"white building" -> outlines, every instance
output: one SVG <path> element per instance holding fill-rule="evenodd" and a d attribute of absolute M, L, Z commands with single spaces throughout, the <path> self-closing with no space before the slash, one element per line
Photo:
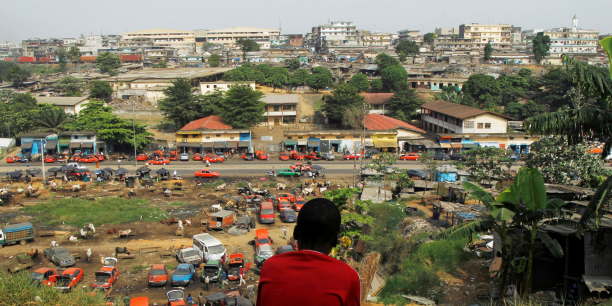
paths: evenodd
<path fill-rule="evenodd" d="M 327 47 L 333 46 L 362 47 L 361 37 L 356 28 L 356 23 L 349 21 L 334 21 L 323 25 L 316 26 L 312 28 L 312 37 L 316 52 L 327 52 Z"/>
<path fill-rule="evenodd" d="M 255 81 L 239 81 L 235 82 L 227 81 L 218 81 L 216 82 L 200 82 L 200 88 L 201 94 L 207 94 L 215 91 L 216 90 L 224 91 L 228 90 L 232 87 L 238 85 L 246 85 L 250 87 L 255 90 Z"/>
<path fill-rule="evenodd" d="M 413 40 L 419 37 L 420 30 L 413 30 L 407 29 L 405 30 L 398 31 L 398 36 L 400 41 L 407 40 Z"/>
<path fill-rule="evenodd" d="M 589 54 L 595 55 L 597 52 L 599 41 L 599 30 L 590 30 L 578 28 L 578 20 L 575 15 L 572 20 L 572 28 L 567 27 L 555 28 L 543 31 L 543 35 L 549 35 L 551 42 L 550 51 L 550 55 L 553 56 L 559 57 L 563 54 L 578 54 L 582 55 Z"/>
<path fill-rule="evenodd" d="M 511 37 L 512 25 L 506 24 L 496 24 L 498 25 L 473 23 L 471 24 L 462 24 L 459 28 L 459 38 L 468 38 L 472 39 L 472 45 L 476 48 L 483 49 L 489 43 L 496 49 L 509 49 L 511 46 Z"/>
<path fill-rule="evenodd" d="M 449 134 L 447 133 L 466 134 L 496 134 L 507 133 L 508 120 L 512 120 L 512 118 L 507 116 L 488 111 L 470 107 L 450 102 L 442 101 L 439 100 L 421 105 L 421 116 L 424 130 L 431 132 Z"/>
<path fill-rule="evenodd" d="M 222 44 L 229 47 L 236 47 L 236 42 L 241 39 L 249 39 L 257 42 L 261 49 L 269 49 L 271 41 L 280 35 L 280 30 L 272 29 L 255 28 L 247 27 L 233 27 L 235 28 L 230 28 L 206 31 L 206 41 L 215 44 Z"/>
<path fill-rule="evenodd" d="M 439 37 L 446 36 L 455 35 L 459 35 L 459 28 L 435 28 L 434 33 L 435 34 Z"/>
<path fill-rule="evenodd" d="M 164 29 L 157 29 L 152 29 L 139 31 L 135 31 L 122 33 L 122 39 L 128 41 L 138 41 L 143 38 L 152 38 L 154 47 L 163 47 L 163 48 L 176 50 L 177 55 L 184 55 L 196 52 L 195 51 L 195 31 Z"/>
<path fill-rule="evenodd" d="M 89 97 L 41 97 L 37 96 L 36 99 L 38 104 L 52 104 L 63 109 L 65 113 L 76 115 L 74 114 L 79 114 L 81 110 L 85 108 L 85 104 L 89 102 Z"/>

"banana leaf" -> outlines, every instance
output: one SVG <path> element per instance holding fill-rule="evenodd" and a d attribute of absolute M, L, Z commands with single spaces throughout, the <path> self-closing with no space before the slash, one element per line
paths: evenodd
<path fill-rule="evenodd" d="M 546 196 L 546 190 L 545 186 L 544 181 L 541 174 L 537 168 L 522 168 L 519 172 L 520 175 L 522 171 L 522 174 L 519 179 L 519 186 L 523 198 L 524 204 L 528 209 L 532 210 L 536 210 L 540 209 L 545 208 L 547 203 Z"/>
<path fill-rule="evenodd" d="M 540 240 L 542 240 L 548 249 L 552 254 L 554 256 L 558 258 L 559 258 L 563 257 L 564 253 L 562 248 L 559 243 L 556 239 L 552 239 L 548 234 L 544 233 L 541 233 L 537 235 Z"/>
<path fill-rule="evenodd" d="M 460 224 L 451 227 L 436 236 L 436 239 L 459 240 L 465 238 L 472 237 L 472 235 L 484 232 L 494 228 L 497 224 L 496 220 L 490 219 L 484 219 Z"/>
<path fill-rule="evenodd" d="M 612 36 L 605 38 L 600 41 L 601 46 L 603 47 L 607 54 L 609 58 L 609 63 L 611 63 L 610 68 L 610 73 L 612 78 Z"/>

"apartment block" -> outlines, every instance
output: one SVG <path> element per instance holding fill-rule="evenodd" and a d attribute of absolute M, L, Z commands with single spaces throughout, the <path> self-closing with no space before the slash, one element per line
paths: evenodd
<path fill-rule="evenodd" d="M 474 48 L 483 49 L 489 43 L 496 49 L 509 49 L 511 45 L 511 39 L 512 25 L 506 24 L 497 24 L 499 25 L 471 23 L 473 24 L 462 24 L 459 28 L 459 38 L 467 38 L 471 39 Z"/>

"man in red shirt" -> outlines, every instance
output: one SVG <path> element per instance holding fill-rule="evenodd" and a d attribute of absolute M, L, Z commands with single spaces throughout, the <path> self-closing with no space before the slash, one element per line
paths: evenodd
<path fill-rule="evenodd" d="M 270 257 L 262 266 L 256 306 L 284 306 L 288 305 L 297 306 L 360 306 L 360 278 L 356 271 L 345 263 L 328 256 L 332 249 L 338 242 L 338 235 L 341 222 L 341 216 L 339 210 L 330 200 L 323 198 L 317 198 L 307 202 L 300 211 L 293 236 L 298 242 L 299 251 L 286 253 Z"/>

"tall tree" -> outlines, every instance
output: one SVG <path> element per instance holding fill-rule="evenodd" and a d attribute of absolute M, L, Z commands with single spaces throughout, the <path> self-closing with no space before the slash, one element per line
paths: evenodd
<path fill-rule="evenodd" d="M 396 47 L 395 50 L 396 54 L 403 53 L 408 56 L 412 56 L 419 55 L 420 53 L 420 48 L 417 43 L 412 41 L 404 40 L 405 41 L 401 41 Z"/>
<path fill-rule="evenodd" d="M 408 73 L 404 67 L 397 65 L 393 65 L 395 66 L 390 66 L 382 70 L 381 75 L 381 80 L 387 90 L 391 90 L 392 91 L 397 89 L 404 84 L 407 83 L 408 77 Z"/>
<path fill-rule="evenodd" d="M 298 58 L 294 58 L 290 60 L 288 64 L 289 67 L 294 70 L 299 68 L 301 67 L 301 63 L 299 59 Z"/>
<path fill-rule="evenodd" d="M 110 101 L 112 94 L 113 91 L 111 86 L 110 83 L 103 81 L 92 81 L 92 82 L 89 88 L 90 95 L 88 96 L 91 98 L 104 101 Z"/>
<path fill-rule="evenodd" d="M 34 125 L 37 131 L 52 132 L 57 133 L 63 131 L 67 129 L 67 124 L 73 121 L 67 113 L 62 109 L 56 106 L 43 104 L 39 112 L 38 117 Z"/>
<path fill-rule="evenodd" d="M 325 89 L 329 87 L 333 86 L 333 79 L 328 74 L 322 73 L 312 73 L 307 79 L 307 85 L 311 87 L 317 91 L 318 93 L 319 89 Z"/>
<path fill-rule="evenodd" d="M 83 85 L 83 81 L 80 79 L 70 75 L 68 75 L 59 80 L 55 85 L 56 88 L 60 89 L 65 91 L 65 95 L 71 97 L 80 97 L 82 93 L 81 92 Z"/>
<path fill-rule="evenodd" d="M 226 81 L 244 81 L 245 79 L 244 73 L 239 69 L 235 69 L 227 72 L 223 75 L 223 80 Z"/>
<path fill-rule="evenodd" d="M 335 89 L 332 91 L 332 95 L 328 95 L 324 96 L 325 100 L 322 110 L 329 119 L 339 122 L 344 126 L 346 125 L 348 117 L 345 117 L 346 111 L 355 108 L 361 108 L 364 102 L 364 98 L 356 88 L 346 83 L 341 83 L 336 85 Z"/>
<path fill-rule="evenodd" d="M 432 44 L 437 37 L 438 36 L 434 33 L 429 32 L 431 33 L 426 33 L 424 36 L 424 42 L 429 43 L 427 44 Z"/>
<path fill-rule="evenodd" d="M 0 117 L 3 123 L 0 124 L 0 129 L 3 133 L 7 133 L 9 128 L 12 136 L 29 131 L 38 116 L 37 100 L 29 94 L 31 93 L 17 93 L 11 90 L 3 90 L 0 95 Z"/>
<path fill-rule="evenodd" d="M 377 64 L 379 70 L 381 71 L 388 67 L 398 65 L 400 64 L 398 60 L 385 53 L 379 53 L 376 57 L 375 64 Z"/>
<path fill-rule="evenodd" d="M 390 116 L 396 119 L 406 122 L 411 123 L 411 117 L 415 115 L 417 110 L 423 102 L 417 93 L 415 89 L 411 89 L 407 83 L 399 85 L 393 92 L 394 94 L 389 100 L 389 104 L 388 109 L 390 112 Z"/>
<path fill-rule="evenodd" d="M 251 87 L 242 85 L 234 86 L 226 92 L 226 96 L 223 102 L 224 108 L 221 116 L 226 123 L 234 128 L 249 128 L 263 120 L 264 107 L 266 105 L 260 100 L 264 93 L 252 89 Z"/>
<path fill-rule="evenodd" d="M 12 82 L 13 87 L 17 88 L 21 88 L 30 76 L 30 73 L 26 70 L 18 66 L 13 66 L 11 67 L 10 67 L 7 73 L 4 77 L 6 81 Z"/>
<path fill-rule="evenodd" d="M 487 43 L 484 48 L 484 58 L 487 62 L 488 61 L 491 59 L 493 51 L 492 45 L 489 43 Z"/>
<path fill-rule="evenodd" d="M 166 61 L 162 60 L 160 61 L 156 64 L 151 67 L 153 68 L 167 68 L 167 65 Z"/>
<path fill-rule="evenodd" d="M 260 46 L 255 41 L 248 39 L 240 39 L 236 41 L 236 43 L 239 47 L 243 53 L 243 61 L 247 63 L 246 57 L 246 53 L 249 52 L 254 51 L 258 51 L 260 50 Z"/>
<path fill-rule="evenodd" d="M 469 96 L 482 108 L 486 107 L 488 104 L 499 105 L 501 102 L 501 92 L 498 81 L 492 76 L 481 74 L 472 74 L 464 84 L 462 91 L 464 96 Z"/>
<path fill-rule="evenodd" d="M 549 36 L 548 35 L 538 34 L 532 41 L 533 47 L 533 51 L 535 58 L 538 63 L 548 54 L 550 47 L 551 41 Z"/>
<path fill-rule="evenodd" d="M 333 79 L 333 75 L 331 71 L 327 68 L 323 66 L 319 66 L 312 69 L 312 74 L 323 74 L 328 76 Z"/>
<path fill-rule="evenodd" d="M 68 59 L 76 66 L 77 63 L 80 62 L 82 54 L 81 53 L 77 46 L 71 46 L 67 53 Z"/>
<path fill-rule="evenodd" d="M 273 86 L 273 92 L 274 92 L 276 88 L 283 88 L 287 83 L 288 81 L 287 76 L 281 73 L 274 73 L 274 74 L 270 76 L 267 80 L 267 82 Z"/>
<path fill-rule="evenodd" d="M 201 111 L 200 109 L 199 117 L 207 117 L 213 115 L 222 116 L 224 109 L 223 100 L 224 102 L 224 96 L 223 92 L 216 88 L 214 92 L 210 92 L 205 95 L 200 96 L 200 100 L 199 102 L 201 106 Z"/>
<path fill-rule="evenodd" d="M 310 75 L 309 71 L 306 69 L 297 69 L 293 74 L 293 75 L 290 80 L 291 83 L 296 86 L 302 86 L 306 84 L 307 80 Z"/>
<path fill-rule="evenodd" d="M 54 53 L 57 59 L 57 61 L 61 69 L 63 70 L 65 69 L 67 65 L 68 57 L 66 50 L 63 48 L 57 48 Z"/>
<path fill-rule="evenodd" d="M 508 103 L 517 102 L 521 99 L 526 97 L 527 93 L 530 89 L 530 85 L 527 79 L 517 75 L 504 75 L 499 76 L 497 80 L 499 84 L 500 88 L 501 100 L 501 105 L 507 105 Z"/>
<path fill-rule="evenodd" d="M 398 55 L 399 61 L 402 63 L 406 61 L 407 57 L 405 53 L 401 52 Z"/>
<path fill-rule="evenodd" d="M 370 86 L 368 79 L 366 75 L 362 73 L 357 73 L 359 74 L 356 74 L 350 79 L 348 83 L 352 86 L 356 88 L 361 92 L 367 92 Z"/>
<path fill-rule="evenodd" d="M 267 64 L 260 64 L 255 67 L 255 68 L 263 73 L 265 73 L 264 74 L 266 78 L 270 76 L 271 74 L 271 67 Z"/>
<path fill-rule="evenodd" d="M 221 56 L 217 54 L 213 54 L 209 57 L 208 61 L 209 65 L 212 68 L 221 66 L 220 65 Z"/>
<path fill-rule="evenodd" d="M 495 147 L 481 147 L 479 148 L 469 150 L 462 153 L 466 160 L 458 162 L 457 165 L 460 169 L 466 170 L 469 174 L 469 180 L 477 184 L 482 184 L 491 185 L 494 181 L 501 180 L 506 180 L 510 179 L 510 170 L 514 163 L 510 159 L 511 151 Z"/>
<path fill-rule="evenodd" d="M 384 91 L 384 87 L 383 83 L 381 79 L 375 79 L 370 82 L 370 84 L 372 92 L 378 93 Z"/>
<path fill-rule="evenodd" d="M 97 56 L 96 63 L 98 67 L 102 73 L 106 73 L 112 76 L 116 75 L 117 73 L 115 70 L 122 67 L 122 63 L 118 55 L 107 51 Z"/>
<path fill-rule="evenodd" d="M 191 84 L 185 78 L 179 78 L 172 82 L 172 85 L 164 89 L 165 98 L 159 101 L 158 107 L 168 119 L 174 121 L 177 128 L 181 128 L 193 120 L 198 119 L 201 107 L 198 101 L 198 97 L 193 94 Z"/>

